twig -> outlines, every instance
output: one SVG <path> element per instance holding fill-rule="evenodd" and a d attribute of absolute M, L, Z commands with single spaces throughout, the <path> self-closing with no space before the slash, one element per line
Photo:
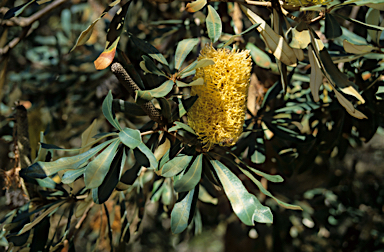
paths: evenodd
<path fill-rule="evenodd" d="M 0 24 L 4 26 L 18 26 L 23 27 L 23 29 L 19 37 L 15 38 L 11 41 L 5 47 L 1 48 L 0 49 L 0 55 L 3 55 L 9 52 L 9 50 L 13 48 L 25 37 L 29 36 L 33 30 L 32 27 L 31 29 L 33 23 L 40 19 L 54 9 L 69 0 L 56 0 L 41 10 L 37 12 L 31 16 L 27 18 L 19 17 L 14 17 L 9 20 L 2 20 Z M 2 8 L 3 12 L 6 8 Z"/>
<path fill-rule="evenodd" d="M 133 98 L 135 97 L 135 91 L 139 91 L 140 89 L 137 85 L 132 79 L 124 68 L 120 63 L 117 62 L 112 64 L 111 69 L 111 70 L 115 75 L 119 81 L 128 91 Z M 148 101 L 140 106 L 151 119 L 156 122 L 160 124 L 161 124 L 161 115 L 160 113 L 155 107 L 151 101 Z"/>

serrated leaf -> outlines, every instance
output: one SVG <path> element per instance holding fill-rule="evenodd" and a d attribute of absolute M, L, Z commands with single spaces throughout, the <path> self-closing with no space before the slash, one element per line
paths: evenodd
<path fill-rule="evenodd" d="M 184 192 L 192 190 L 199 182 L 201 178 L 202 170 L 202 162 L 203 154 L 198 155 L 188 170 L 180 179 L 175 182 L 174 183 L 174 188 L 176 192 Z"/>
<path fill-rule="evenodd" d="M 97 153 L 115 140 L 116 139 L 112 139 L 95 147 L 84 153 L 75 156 L 62 158 L 52 162 L 42 162 L 40 161 L 32 165 L 26 169 L 22 169 L 25 175 L 33 178 L 43 178 L 54 174 L 61 170 L 70 169 L 77 169 L 86 162 L 93 156 L 97 154 Z"/>
<path fill-rule="evenodd" d="M 164 56 L 159 52 L 156 48 L 146 41 L 142 40 L 131 34 L 130 33 L 129 37 L 136 46 L 146 53 L 152 58 L 158 61 L 163 64 L 168 66 L 168 63 Z"/>
<path fill-rule="evenodd" d="M 176 175 L 185 169 L 188 165 L 192 159 L 192 156 L 184 155 L 180 155 L 175 157 L 166 163 L 164 165 L 161 169 L 161 175 L 164 177 L 172 177 Z"/>
<path fill-rule="evenodd" d="M 332 14 L 325 13 L 325 34 L 326 38 L 331 39 L 333 39 L 338 37 L 342 35 L 342 31 L 340 25 L 333 16 Z"/>
<path fill-rule="evenodd" d="M 156 169 L 158 165 L 156 158 L 151 150 L 142 142 L 137 148 L 147 157 L 150 163 L 150 167 L 146 167 L 149 169 Z"/>
<path fill-rule="evenodd" d="M 84 181 L 86 188 L 92 189 L 97 187 L 101 185 L 105 177 L 108 172 L 114 157 L 115 157 L 117 148 L 120 142 L 118 139 L 114 139 L 114 141 L 93 160 L 88 164 L 85 170 L 84 175 Z"/>
<path fill-rule="evenodd" d="M 192 13 L 196 12 L 200 10 L 207 4 L 207 0 L 198 0 L 191 2 L 186 5 L 186 9 L 184 9 L 188 12 L 191 12 Z"/>
<path fill-rule="evenodd" d="M 176 85 L 179 87 L 186 87 L 197 86 L 202 85 L 204 84 L 204 80 L 203 78 L 199 78 L 189 83 L 185 83 L 180 81 L 176 81 Z"/>
<path fill-rule="evenodd" d="M 208 5 L 208 14 L 206 20 L 206 24 L 208 33 L 208 37 L 211 39 L 212 43 L 214 43 L 220 38 L 222 31 L 222 24 L 221 19 L 219 15 L 214 8 L 210 5 Z"/>
<path fill-rule="evenodd" d="M 64 184 L 69 184 L 73 182 L 79 177 L 83 174 L 86 168 L 87 167 L 83 167 L 83 168 L 68 171 L 63 174 L 61 181 Z"/>
<path fill-rule="evenodd" d="M 293 50 L 287 43 L 283 37 L 279 35 L 275 32 L 273 30 L 264 20 L 249 9 L 241 5 L 241 7 L 244 12 L 248 17 L 253 24 L 260 23 L 260 25 L 256 28 L 262 36 L 265 42 L 267 47 L 271 50 L 274 56 L 279 60 L 286 65 L 291 66 L 296 66 L 296 58 L 295 54 Z"/>
<path fill-rule="evenodd" d="M 113 97 L 111 91 L 109 91 L 108 94 L 104 100 L 102 106 L 102 111 L 104 115 L 110 124 L 114 127 L 119 130 L 121 130 L 121 128 L 118 122 L 113 113 L 112 108 Z"/>
<path fill-rule="evenodd" d="M 234 174 L 224 165 L 220 162 L 216 160 L 210 160 L 211 163 L 217 174 L 219 178 L 221 183 L 235 213 L 244 224 L 251 226 L 255 225 L 254 221 L 265 223 L 273 223 L 273 217 L 271 211 L 268 207 L 263 206 L 258 200 L 255 195 L 249 193 L 244 186 L 238 177 Z"/>
<path fill-rule="evenodd" d="M 320 65 L 315 54 L 314 53 L 312 49 L 312 45 L 308 45 L 308 56 L 311 67 L 310 84 L 310 88 L 314 101 L 317 102 L 319 101 L 319 91 L 320 87 L 323 82 L 323 74 L 320 68 Z"/>
<path fill-rule="evenodd" d="M 168 131 L 168 132 L 172 132 L 177 130 L 179 129 L 183 129 L 195 135 L 196 135 L 196 134 L 193 129 L 189 126 L 181 122 L 176 121 L 173 123 L 177 125 L 171 127 Z"/>
<path fill-rule="evenodd" d="M 148 100 L 148 101 L 153 99 L 154 98 L 164 97 L 165 96 L 169 94 L 169 93 L 173 88 L 174 83 L 172 80 L 168 80 L 166 81 L 158 87 L 151 90 L 140 90 L 136 91 L 136 97 L 140 97 L 141 99 Z"/>
<path fill-rule="evenodd" d="M 119 137 L 122 143 L 131 149 L 133 149 L 137 147 L 142 143 L 140 131 L 131 129 L 129 128 L 125 128 L 119 133 Z"/>
<path fill-rule="evenodd" d="M 195 189 L 192 189 L 184 198 L 183 200 L 175 204 L 171 214 L 171 229 L 174 234 L 176 234 L 180 233 L 186 229 L 188 225 L 188 222 L 190 215 Z"/>
<path fill-rule="evenodd" d="M 198 44 L 199 40 L 198 38 L 193 38 L 195 39 L 185 39 L 179 42 L 176 49 L 175 58 L 175 69 L 179 70 L 188 54 L 192 51 L 194 47 Z"/>

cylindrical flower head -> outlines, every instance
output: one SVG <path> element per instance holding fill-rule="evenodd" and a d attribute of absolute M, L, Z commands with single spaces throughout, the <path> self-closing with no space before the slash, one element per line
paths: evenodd
<path fill-rule="evenodd" d="M 191 95 L 198 95 L 198 98 L 188 113 L 188 122 L 190 126 L 197 134 L 203 145 L 204 149 L 211 149 L 213 144 L 218 144 L 222 146 L 230 146 L 235 144 L 242 132 L 245 118 L 246 103 L 251 72 L 252 61 L 248 51 L 240 51 L 224 49 L 215 50 L 211 45 L 206 45 L 201 51 L 198 60 L 205 59 L 212 59 L 216 64 L 197 69 L 195 79 L 200 78 L 204 78 L 204 85 L 196 86 L 192 86 Z"/>

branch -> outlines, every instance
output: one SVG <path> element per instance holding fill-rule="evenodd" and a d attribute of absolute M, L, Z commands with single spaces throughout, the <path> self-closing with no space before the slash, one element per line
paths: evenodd
<path fill-rule="evenodd" d="M 112 64 L 111 69 L 111 70 L 115 75 L 119 81 L 128 91 L 133 98 L 135 97 L 135 91 L 141 90 L 140 89 L 137 85 L 132 79 L 121 64 L 117 62 Z M 161 115 L 159 111 L 155 107 L 151 101 L 148 101 L 140 106 L 151 119 L 156 122 L 160 124 L 161 124 Z"/>

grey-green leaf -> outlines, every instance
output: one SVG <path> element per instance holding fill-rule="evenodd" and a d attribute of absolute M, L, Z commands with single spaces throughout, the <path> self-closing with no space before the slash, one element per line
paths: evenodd
<path fill-rule="evenodd" d="M 133 149 L 139 146 L 142 142 L 141 138 L 140 131 L 131 129 L 129 128 L 124 128 L 121 132 L 120 130 L 119 137 L 120 139 L 123 144 L 132 149 Z"/>
<path fill-rule="evenodd" d="M 174 183 L 174 188 L 176 192 L 183 192 L 192 190 L 197 185 L 201 178 L 202 170 L 202 162 L 203 154 L 200 154 L 195 160 L 187 172 L 178 180 Z"/>
<path fill-rule="evenodd" d="M 158 165 L 158 160 L 157 162 L 156 158 L 151 150 L 150 150 L 142 141 L 138 147 L 138 148 L 148 159 L 150 163 L 150 167 L 146 167 L 149 169 L 156 169 Z"/>
<path fill-rule="evenodd" d="M 194 47 L 198 44 L 199 40 L 198 38 L 193 38 L 195 39 L 185 39 L 179 42 L 176 49 L 175 58 L 175 69 L 179 70 L 188 54 L 192 51 Z"/>
<path fill-rule="evenodd" d="M 220 38 L 222 31 L 222 24 L 221 19 L 219 15 L 216 11 L 212 6 L 208 5 L 208 14 L 206 20 L 206 24 L 209 38 L 211 39 L 212 43 L 214 43 Z"/>
<path fill-rule="evenodd" d="M 111 91 L 109 91 L 108 94 L 104 100 L 102 106 L 102 111 L 104 115 L 109 122 L 112 126 L 119 130 L 121 130 L 121 128 L 117 120 L 113 114 L 112 107 L 113 97 Z"/>
<path fill-rule="evenodd" d="M 84 173 L 86 167 L 84 167 L 82 168 L 68 171 L 63 174 L 61 181 L 64 184 L 68 184 L 73 182 Z"/>
<path fill-rule="evenodd" d="M 173 158 L 173 159 L 169 161 L 165 164 L 164 165 L 161 170 L 161 175 L 165 177 L 172 177 L 184 170 L 190 162 L 192 158 L 192 156 L 185 155 L 181 155 Z"/>
<path fill-rule="evenodd" d="M 146 90 L 136 91 L 138 97 L 139 97 L 146 100 L 150 100 L 153 98 L 157 98 L 166 96 L 172 89 L 174 84 L 175 83 L 171 80 L 168 80 L 166 81 L 158 87 L 151 90 Z"/>
<path fill-rule="evenodd" d="M 179 129 L 183 129 L 195 135 L 196 135 L 196 134 L 193 129 L 189 126 L 181 122 L 176 121 L 173 123 L 177 125 L 171 127 L 168 131 L 170 132 L 175 131 Z"/>
<path fill-rule="evenodd" d="M 272 213 L 269 208 L 262 205 L 258 200 L 255 195 L 249 193 L 244 186 L 238 177 L 233 173 L 224 165 L 220 162 L 216 160 L 211 160 L 211 163 L 215 170 L 219 178 L 221 183 L 235 213 L 243 223 L 250 226 L 254 225 L 254 221 L 265 223 L 272 223 L 273 219 Z"/>
<path fill-rule="evenodd" d="M 120 142 L 118 139 L 114 139 L 114 140 L 106 149 L 87 165 L 84 174 L 84 178 L 85 186 L 90 189 L 96 188 L 101 185 L 109 169 L 114 157 L 116 153 L 117 148 Z"/>
<path fill-rule="evenodd" d="M 192 205 L 193 198 L 195 190 L 196 189 L 192 189 L 185 197 L 183 200 L 175 204 L 171 214 L 171 229 L 174 234 L 176 234 L 180 233 L 186 229 L 188 225 L 188 222 Z"/>

